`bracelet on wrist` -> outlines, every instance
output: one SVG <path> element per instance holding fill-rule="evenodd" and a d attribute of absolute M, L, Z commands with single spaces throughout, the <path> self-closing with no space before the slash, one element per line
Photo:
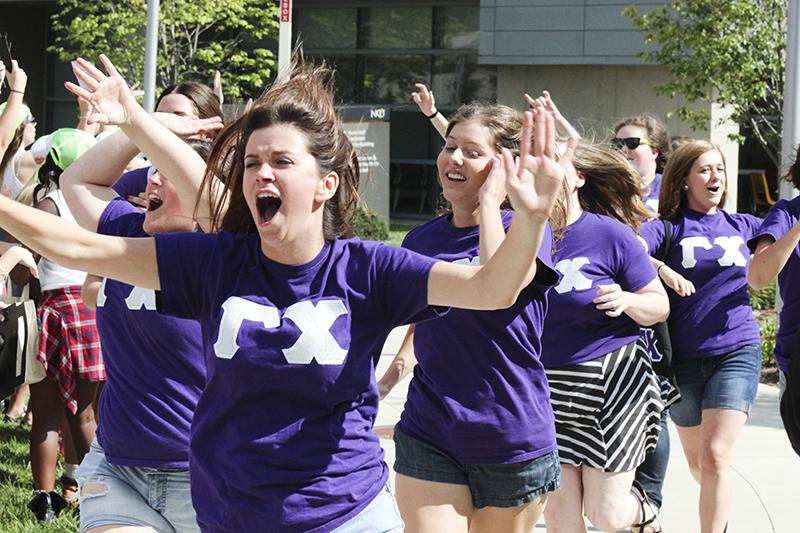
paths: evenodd
<path fill-rule="evenodd" d="M 24 94 L 24 91 L 20 91 L 15 89 L 9 89 L 9 92 L 14 93 Z"/>
<path fill-rule="evenodd" d="M 667 263 L 662 263 L 662 264 L 658 266 L 657 271 L 657 275 L 661 276 L 660 275 L 660 270 L 667 265 L 665 264 Z"/>
<path fill-rule="evenodd" d="M 428 118 L 430 120 L 437 116 L 439 114 L 440 114 L 438 110 L 436 110 L 436 111 L 429 115 L 425 115 L 427 119 Z"/>

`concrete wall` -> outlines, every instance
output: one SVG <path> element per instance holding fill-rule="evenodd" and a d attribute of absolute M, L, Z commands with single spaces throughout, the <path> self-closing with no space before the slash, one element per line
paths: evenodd
<path fill-rule="evenodd" d="M 614 66 L 573 65 L 559 66 L 540 65 L 536 66 L 498 66 L 497 87 L 498 102 L 520 109 L 524 108 L 522 94 L 526 92 L 534 96 L 541 94 L 542 89 L 548 90 L 561 111 L 587 138 L 602 141 L 606 139 L 616 121 L 623 117 L 647 112 L 661 119 L 666 125 L 671 135 L 683 135 L 709 140 L 721 146 L 728 163 L 729 191 L 726 209 L 734 212 L 736 205 L 736 198 L 738 163 L 738 145 L 727 140 L 728 133 L 736 131 L 736 127 L 729 123 L 717 126 L 716 121 L 725 116 L 725 111 L 717 105 L 706 104 L 713 117 L 705 131 L 695 131 L 675 117 L 669 119 L 666 114 L 680 105 L 678 101 L 656 96 L 653 87 L 667 81 L 669 75 L 659 67 L 646 65 Z"/>

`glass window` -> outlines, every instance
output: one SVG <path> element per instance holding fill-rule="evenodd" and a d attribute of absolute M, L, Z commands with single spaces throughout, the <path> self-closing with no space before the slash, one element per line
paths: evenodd
<path fill-rule="evenodd" d="M 392 103 L 407 104 L 411 99 L 410 93 L 415 90 L 414 83 L 429 83 L 431 58 L 427 55 L 388 55 L 384 56 L 365 56 L 364 94 L 362 99 L 366 103 Z"/>
<path fill-rule="evenodd" d="M 479 45 L 479 11 L 477 7 L 460 6 L 438 7 L 434 33 L 436 41 L 433 47 L 452 49 L 472 49 L 477 50 Z"/>
<path fill-rule="evenodd" d="M 432 44 L 432 22 L 433 12 L 432 8 L 420 6 L 411 8 L 373 8 L 363 9 L 363 29 L 364 47 L 372 49 L 407 48 L 430 48 Z"/>
<path fill-rule="evenodd" d="M 465 54 L 463 55 L 434 57 L 432 81 L 431 85 L 436 98 L 437 105 L 456 107 L 461 104 L 476 100 L 486 102 L 496 102 L 496 67 L 492 65 L 478 65 L 476 54 Z"/>
<path fill-rule="evenodd" d="M 308 49 L 325 48 L 356 48 L 357 38 L 357 8 L 332 8 L 328 9 L 312 8 L 295 9 L 296 21 L 295 36 L 303 40 L 304 47 Z"/>
<path fill-rule="evenodd" d="M 334 84 L 335 104 L 347 104 L 356 102 L 356 74 L 357 58 L 354 56 L 326 56 L 323 58 L 322 56 L 313 58 L 317 63 L 324 59 L 329 66 L 335 69 Z"/>

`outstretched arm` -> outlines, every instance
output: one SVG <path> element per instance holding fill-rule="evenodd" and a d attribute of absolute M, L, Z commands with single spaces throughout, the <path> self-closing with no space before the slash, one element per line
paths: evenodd
<path fill-rule="evenodd" d="M 0 158 L 2 158 L 13 138 L 16 130 L 18 113 L 23 103 L 24 94 L 27 83 L 27 75 L 18 65 L 16 60 L 12 60 L 13 70 L 6 73 L 3 66 L 3 71 L 7 80 L 9 88 L 9 96 L 2 114 L 0 114 Z"/>
<path fill-rule="evenodd" d="M 420 110 L 430 121 L 442 138 L 445 138 L 448 124 L 447 118 L 439 112 L 436 107 L 433 92 L 429 90 L 424 84 L 419 83 L 415 85 L 419 91 L 411 94 L 414 101 L 418 106 Z"/>
<path fill-rule="evenodd" d="M 151 238 L 126 238 L 105 236 L 90 232 L 61 218 L 24 205 L 4 197 L 0 197 L 0 226 L 29 248 L 66 267 L 90 272 L 144 288 L 160 289 L 156 258 L 155 241 Z"/>
<path fill-rule="evenodd" d="M 496 309 L 509 307 L 515 302 L 520 292 L 534 277 L 536 270 L 535 259 L 542 241 L 546 225 L 562 187 L 567 165 L 571 165 L 571 161 L 578 139 L 570 139 L 560 165 L 555 160 L 555 129 L 553 116 L 540 110 L 524 114 L 520 156 L 515 159 L 507 149 L 503 149 L 501 157 L 496 157 L 493 164 L 501 164 L 506 177 L 506 188 L 515 210 L 515 215 L 509 232 L 497 251 L 485 265 L 477 267 L 441 262 L 435 264 L 430 273 L 428 284 L 428 304 L 471 309 Z M 531 152 L 531 136 L 534 140 Z"/>
<path fill-rule="evenodd" d="M 108 74 L 107 76 L 89 62 L 81 58 L 76 61 L 79 67 L 73 70 L 76 76 L 88 86 L 88 91 L 70 82 L 65 83 L 66 88 L 91 105 L 93 109 L 88 119 L 89 124 L 118 124 L 130 140 L 146 154 L 155 166 L 173 182 L 184 206 L 190 208 L 194 206 L 198 190 L 202 182 L 206 166 L 205 162 L 194 150 L 147 112 L 138 104 L 124 80 L 107 57 L 101 54 L 100 60 Z M 198 207 L 198 218 L 204 230 L 208 230 L 208 223 L 210 219 L 208 198 L 201 198 Z M 208 129 L 218 129 L 222 124 L 221 116 L 209 120 Z"/>
<path fill-rule="evenodd" d="M 759 238 L 748 272 L 748 283 L 754 289 L 758 290 L 767 286 L 782 270 L 800 242 L 800 222 L 798 222 L 776 242 L 771 235 L 764 235 Z"/>

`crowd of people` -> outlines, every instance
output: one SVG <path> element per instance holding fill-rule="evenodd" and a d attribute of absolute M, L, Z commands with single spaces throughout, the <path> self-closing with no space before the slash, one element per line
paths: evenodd
<path fill-rule="evenodd" d="M 409 232 L 400 248 L 353 237 L 360 178 L 358 158 L 336 115 L 330 69 L 295 60 L 289 77 L 272 85 L 239 116 L 224 122 L 221 91 L 190 80 L 164 90 L 153 113 L 147 113 L 109 59 L 100 56 L 101 69 L 82 58 L 73 63 L 76 82 L 64 84 L 80 101 L 78 124 L 36 139 L 36 121 L 23 102 L 27 78 L 19 64 L 0 72 L 10 91 L 0 110 L 0 227 L 6 233 L 0 263 L 8 297 L 35 297 L 42 326 L 37 355 L 47 377 L 36 383 L 18 389 L 5 408 L 9 420 L 31 419 L 32 513 L 49 522 L 70 505 L 80 506 L 80 531 L 334 531 L 338 533 L 409 531 L 530 532 L 543 515 L 548 532 L 586 533 L 587 522 L 602 531 L 657 532 L 669 455 L 668 417 L 676 424 L 686 460 L 700 487 L 699 518 L 702 533 L 726 532 L 731 503 L 730 457 L 756 395 L 762 347 L 747 292 L 778 277 L 784 302 L 776 351 L 784 389 L 791 391 L 797 297 L 792 296 L 800 238 L 798 201 L 780 201 L 765 219 L 724 211 L 728 176 L 722 151 L 706 141 L 685 138 L 673 143 L 664 125 L 648 114 L 621 119 L 603 144 L 584 141 L 547 93 L 524 97 L 525 113 L 503 105 L 467 102 L 448 118 L 437 110 L 433 93 L 421 84 L 411 97 L 444 140 L 437 162 L 444 207 L 440 215 Z M 392 487 L 379 439 L 372 431 L 380 400 L 413 371 L 404 410 L 394 431 L 396 487 Z M 374 375 L 388 333 L 408 324 L 401 348 L 383 376 Z M 60 493 L 55 487 L 59 452 L 65 459 Z M 800 183 L 797 162 L 787 178 Z"/>

